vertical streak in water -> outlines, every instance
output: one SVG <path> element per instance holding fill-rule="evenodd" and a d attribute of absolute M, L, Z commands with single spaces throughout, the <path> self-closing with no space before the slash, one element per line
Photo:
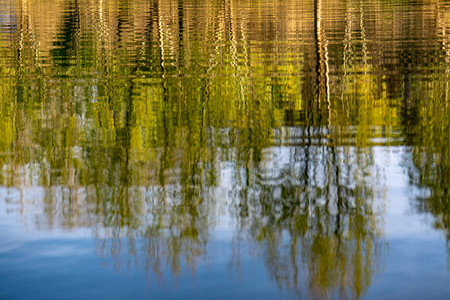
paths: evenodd
<path fill-rule="evenodd" d="M 329 67 L 328 60 L 329 62 L 328 51 L 328 40 L 326 37 L 325 31 L 323 30 L 324 43 L 323 47 L 324 53 L 324 57 L 325 77 L 325 84 L 326 98 L 328 114 L 328 124 L 330 127 L 331 113 L 330 90 L 329 87 Z M 321 14 L 321 8 L 322 0 L 319 7 Z"/>
<path fill-rule="evenodd" d="M 208 64 L 207 63 L 206 73 L 207 81 L 205 89 L 207 93 L 207 94 L 209 98 L 209 92 L 213 84 L 212 81 L 212 74 L 213 70 L 217 64 L 215 57 L 215 53 L 218 57 L 219 53 L 220 42 L 220 28 L 216 28 L 216 21 L 217 23 L 217 27 L 219 27 L 220 21 L 220 16 L 219 17 L 213 17 L 213 21 L 211 23 L 212 37 L 213 41 L 212 42 L 213 46 L 209 55 Z M 206 28 L 205 32 L 205 36 L 209 35 L 208 34 L 208 28 Z M 219 16 L 221 12 L 220 7 L 219 9 L 219 14 L 218 12 Z"/>
<path fill-rule="evenodd" d="M 364 67 L 364 74 L 367 75 L 368 57 L 368 51 L 365 28 L 364 23 L 364 12 L 362 4 L 362 0 L 360 3 L 360 23 L 362 42 L 363 61 Z"/>
<path fill-rule="evenodd" d="M 343 64 L 342 68 L 343 70 L 341 88 L 341 103 L 343 106 L 344 100 L 345 89 L 347 77 L 347 69 L 349 62 L 349 55 L 351 44 L 350 46 L 351 38 L 351 23 L 350 12 L 348 8 L 346 8 L 345 15 L 345 22 L 346 20 L 343 45 Z"/>
<path fill-rule="evenodd" d="M 165 178 L 164 173 L 166 165 L 168 145 L 168 127 L 166 119 L 166 114 L 167 106 L 169 105 L 167 97 L 168 93 L 167 89 L 166 74 L 165 62 L 164 39 L 164 34 L 161 13 L 161 0 L 158 0 L 156 9 L 158 21 L 159 49 L 160 49 L 161 63 L 160 63 L 163 94 L 163 103 L 162 120 L 164 131 L 164 141 L 162 147 L 161 160 L 161 164 L 159 172 L 159 181 L 165 192 Z M 164 196 L 164 201 L 166 198 Z"/>
<path fill-rule="evenodd" d="M 76 56 L 76 66 L 80 65 L 79 64 L 79 58 L 80 52 L 79 50 L 81 42 L 81 16 L 80 5 L 78 1 L 79 0 L 75 0 L 75 11 L 76 19 L 75 38 L 76 40 L 74 48 L 77 49 L 75 54 Z"/>
<path fill-rule="evenodd" d="M 316 78 L 315 95 L 317 103 L 316 102 L 318 111 L 320 108 L 320 98 L 319 100 L 320 92 L 320 71 L 321 53 L 320 32 L 321 27 L 319 9 L 319 1 L 321 0 L 314 0 L 314 35 L 316 46 Z"/>
<path fill-rule="evenodd" d="M 325 91 L 325 96 L 327 105 L 328 115 L 328 124 L 330 121 L 330 114 L 331 110 L 330 97 L 329 85 L 328 46 L 328 42 L 323 28 L 322 27 L 322 0 L 314 0 L 314 13 L 315 27 L 316 53 L 317 63 L 316 67 L 317 77 L 316 84 L 317 82 L 316 91 L 318 109 L 320 110 L 320 93 L 321 87 L 323 84 Z"/>
<path fill-rule="evenodd" d="M 22 51 L 23 51 L 24 28 L 25 24 L 24 26 L 25 21 L 24 21 L 26 14 L 27 9 L 26 8 L 26 4 L 23 2 L 21 2 L 21 8 L 19 12 L 19 20 L 21 21 L 17 22 L 20 24 L 18 44 L 17 55 L 18 67 L 19 71 L 22 66 L 22 64 L 21 59 L 23 55 Z"/>
<path fill-rule="evenodd" d="M 18 21 L 19 27 L 18 33 L 19 35 L 18 39 L 17 56 L 17 74 L 16 79 L 17 81 L 15 97 L 16 105 L 23 96 L 23 86 L 20 84 L 22 75 L 24 51 L 24 28 L 26 27 L 27 11 L 27 5 L 23 2 L 21 2 L 21 7 L 19 11 L 19 23 Z M 17 110 L 15 110 L 14 117 L 14 121 L 15 127 L 17 126 L 16 120 L 16 116 Z M 18 131 L 18 128 L 15 128 L 16 132 Z"/>
<path fill-rule="evenodd" d="M 159 0 L 157 9 L 158 11 L 158 24 L 159 42 L 159 46 L 161 54 L 161 60 L 160 67 L 161 65 L 162 75 L 161 75 L 163 82 L 164 87 L 165 85 L 166 76 L 165 59 L 164 38 L 164 33 L 162 21 L 161 12 L 161 0 Z"/>
<path fill-rule="evenodd" d="M 242 103 L 244 99 L 244 83 L 246 79 L 250 76 L 250 72 L 249 67 L 250 66 L 249 59 L 249 52 L 248 43 L 247 45 L 248 40 L 246 32 L 244 17 L 242 17 L 240 22 L 241 24 L 240 28 L 241 34 L 241 44 L 242 48 L 243 56 L 244 57 L 243 62 L 245 73 L 245 75 L 241 76 L 240 77 L 241 84 L 240 85 L 241 95 L 241 99 L 240 103 Z"/>
<path fill-rule="evenodd" d="M 239 43 L 237 29 L 240 21 L 242 27 L 244 22 L 238 18 L 233 0 L 229 0 L 229 7 L 230 12 L 229 16 L 230 22 L 231 44 L 232 53 L 233 59 L 233 64 L 235 71 L 235 78 L 238 80 L 239 84 L 240 99 L 237 99 L 239 105 L 242 101 L 245 104 L 244 98 L 245 99 L 244 85 L 246 77 L 239 73 L 239 56 L 238 45 Z M 246 49 L 244 45 L 245 40 L 242 40 L 242 46 Z M 247 65 L 247 61 L 245 61 L 245 68 Z M 241 33 L 243 30 L 241 27 Z M 247 60 L 247 55 L 246 58 Z"/>
<path fill-rule="evenodd" d="M 450 63 L 450 46 L 447 41 L 447 31 L 445 15 L 445 8 L 441 7 L 441 2 L 437 2 L 438 9 L 437 10 L 437 26 L 441 31 L 441 36 L 442 50 L 444 51 L 445 59 L 444 57 L 446 67 L 445 68 L 445 104 L 447 108 L 448 106 L 449 85 Z M 443 17 L 441 16 L 444 15 Z"/>
<path fill-rule="evenodd" d="M 107 30 L 105 16 L 104 5 L 105 7 L 103 0 L 99 1 L 98 15 L 99 25 L 98 23 L 99 28 L 100 46 L 100 56 L 102 59 L 101 66 L 102 70 L 104 68 L 105 75 L 106 74 L 108 74 L 107 66 L 107 62 L 108 58 L 106 56 L 106 51 L 109 47 L 106 46 L 109 33 L 109 30 Z"/>
<path fill-rule="evenodd" d="M 231 48 L 232 62 L 231 62 L 233 66 L 235 73 L 235 77 L 239 76 L 238 75 L 238 64 L 237 43 L 237 38 L 235 30 L 236 30 L 234 25 L 233 27 L 233 22 L 234 18 L 232 6 L 233 6 L 233 2 L 232 0 L 228 0 L 226 4 L 225 5 L 225 18 L 224 16 L 225 22 L 229 22 L 229 31 Z"/>

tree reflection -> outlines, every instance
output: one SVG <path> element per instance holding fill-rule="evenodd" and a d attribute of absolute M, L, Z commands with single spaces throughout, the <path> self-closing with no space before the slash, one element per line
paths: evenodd
<path fill-rule="evenodd" d="M 418 195 L 413 195 L 411 203 L 413 208 L 418 212 L 431 214 L 433 218 L 433 227 L 442 230 L 447 238 L 447 251 L 450 251 L 450 222 L 449 194 L 450 180 L 450 141 L 448 137 L 450 126 L 450 112 L 448 94 L 448 84 L 449 78 L 448 61 L 449 57 L 448 38 L 443 33 L 441 43 L 436 43 L 439 47 L 427 49 L 415 44 L 405 45 L 400 48 L 399 74 L 392 78 L 392 82 L 398 85 L 396 91 L 401 100 L 401 119 L 407 144 L 411 146 L 411 151 L 406 155 L 404 163 L 410 179 L 411 184 L 418 188 Z M 428 26 L 436 26 L 437 30 L 442 32 L 443 27 L 447 26 L 443 20 L 444 13 L 438 13 L 435 20 L 416 26 L 421 30 L 408 32 L 409 37 L 420 39 L 424 37 L 424 32 Z M 442 67 L 441 71 L 434 73 L 427 72 L 430 57 L 438 57 L 442 60 L 436 64 Z M 421 11 L 415 11 L 413 15 L 414 19 L 418 20 L 423 18 Z M 409 24 L 401 24 L 403 28 Z"/>
<path fill-rule="evenodd" d="M 241 199 L 236 213 L 241 222 L 250 228 L 251 243 L 262 252 L 267 268 L 274 279 L 282 288 L 296 289 L 299 294 L 305 293 L 302 289 L 306 283 L 313 298 L 360 298 L 370 285 L 372 273 L 378 269 L 379 252 L 383 245 L 379 237 L 380 231 L 381 211 L 377 211 L 375 197 L 381 190 L 373 190 L 374 182 L 368 183 L 368 178 L 363 175 L 373 167 L 370 162 L 370 154 L 358 151 L 354 153 L 345 147 L 331 146 L 304 146 L 300 145 L 284 148 L 271 148 L 266 153 L 271 159 L 254 171 L 256 179 L 248 188 L 254 191 L 246 198 Z M 304 144 L 308 138 L 308 130 L 296 128 L 289 133 Z M 305 284 L 304 273 L 308 278 Z M 275 162 L 282 160 L 282 165 Z"/>
<path fill-rule="evenodd" d="M 450 251 L 450 210 L 449 206 L 450 196 L 449 192 L 450 182 L 450 143 L 448 137 L 448 131 L 450 128 L 450 110 L 448 102 L 445 98 L 445 83 L 449 80 L 447 79 L 437 81 L 428 88 L 423 88 L 422 83 L 418 82 L 414 82 L 414 94 L 419 96 L 414 99 L 414 103 L 417 107 L 417 122 L 412 126 L 407 129 L 411 138 L 412 150 L 410 155 L 406 164 L 411 183 L 420 189 L 419 195 L 413 200 L 412 204 L 414 208 L 423 213 L 430 213 L 433 217 L 433 227 L 441 230 L 446 234 L 447 240 L 447 250 Z"/>
<path fill-rule="evenodd" d="M 449 143 L 448 76 L 448 37 L 444 36 L 446 15 L 437 20 L 426 11 L 442 11 L 434 5 L 405 16 L 401 6 L 383 10 L 384 2 L 300 1 L 204 1 L 201 5 L 195 1 L 73 1 L 42 1 L 31 10 L 29 1 L 18 1 L 6 33 L 0 30 L 0 131 L 0 184 L 21 190 L 17 213 L 40 229 L 88 227 L 94 231 L 100 256 L 114 256 L 117 267 L 134 263 L 162 279 L 166 271 L 177 276 L 187 265 L 194 273 L 199 263 L 206 258 L 210 235 L 223 215 L 230 219 L 236 233 L 231 263 L 238 265 L 240 243 L 247 243 L 252 251 L 260 254 L 272 279 L 282 288 L 291 289 L 301 295 L 317 298 L 359 298 L 368 290 L 374 273 L 381 267 L 380 257 L 385 245 L 381 232 L 384 179 L 374 160 L 374 146 L 411 145 L 412 151 L 406 162 L 412 182 L 426 192 L 413 204 L 435 216 L 435 226 L 448 232 Z M 413 40 L 415 44 L 405 48 L 396 41 Z M 43 192 L 33 199 L 26 192 L 33 189 Z M 395 33 L 395 38 L 386 38 L 386 32 Z"/>

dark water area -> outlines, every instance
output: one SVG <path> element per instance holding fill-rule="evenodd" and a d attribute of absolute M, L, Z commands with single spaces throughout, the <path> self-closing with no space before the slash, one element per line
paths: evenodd
<path fill-rule="evenodd" d="M 313 0 L 127 0 L 0 0 L 0 299 L 233 299 L 237 298 L 264 299 L 450 299 L 450 89 L 450 2 L 445 0 L 408 1 L 360 0 L 337 1 Z"/>

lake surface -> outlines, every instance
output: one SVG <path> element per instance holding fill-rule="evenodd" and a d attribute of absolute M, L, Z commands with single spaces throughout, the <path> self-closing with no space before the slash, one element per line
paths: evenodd
<path fill-rule="evenodd" d="M 0 0 L 0 299 L 182 299 L 291 298 L 316 299 L 450 299 L 450 2 L 445 0 L 344 0 L 123 0 Z"/>

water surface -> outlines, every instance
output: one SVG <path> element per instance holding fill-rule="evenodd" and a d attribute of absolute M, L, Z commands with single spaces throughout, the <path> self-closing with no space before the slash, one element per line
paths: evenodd
<path fill-rule="evenodd" d="M 450 251 L 450 113 L 449 84 L 450 62 L 450 2 L 443 0 L 414 1 L 236 0 L 114 0 L 0 0 L 0 298 L 36 299 L 220 298 L 409 299 L 445 299 L 450 297 L 449 255 Z"/>

